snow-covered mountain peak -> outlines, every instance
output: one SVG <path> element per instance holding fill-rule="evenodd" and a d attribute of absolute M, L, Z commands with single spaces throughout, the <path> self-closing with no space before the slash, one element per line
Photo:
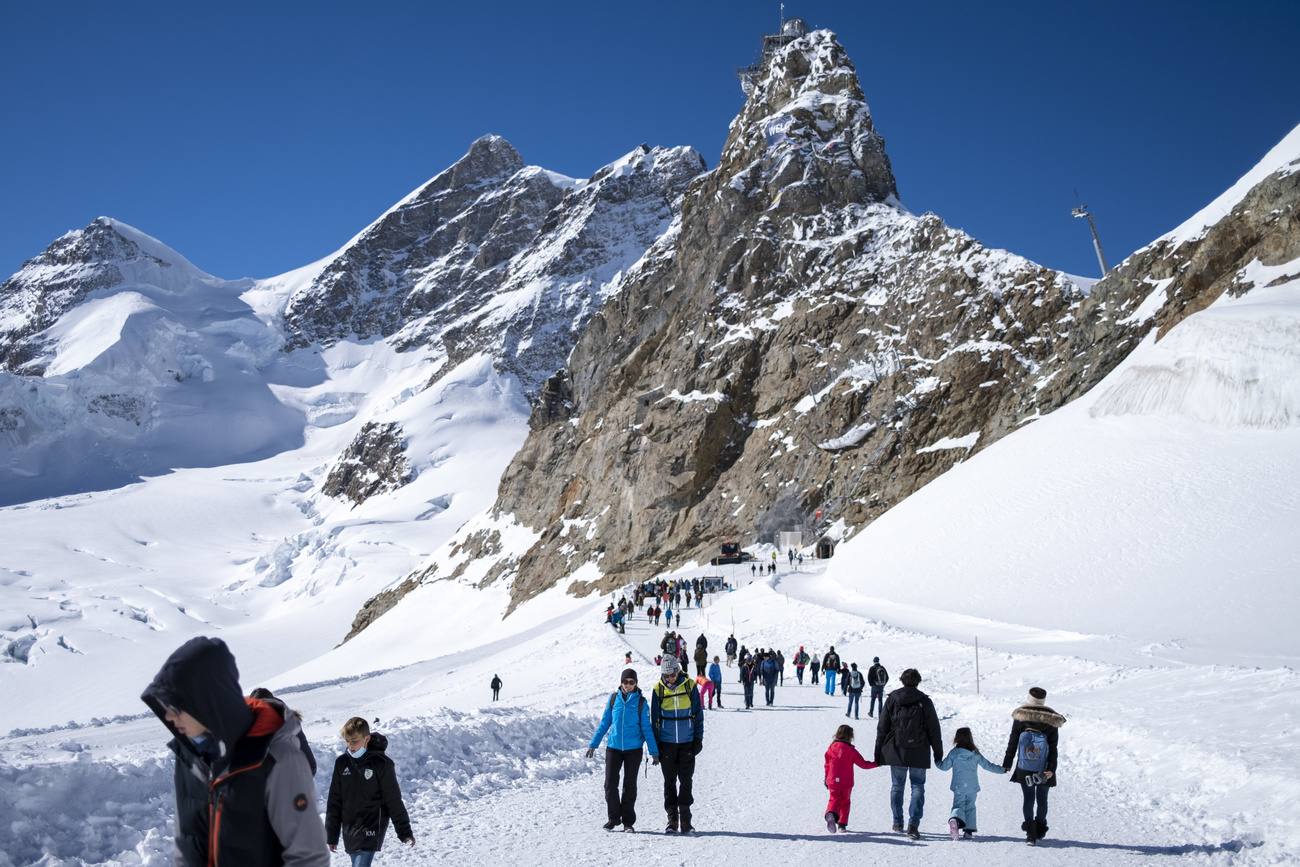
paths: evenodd
<path fill-rule="evenodd" d="M 857 75 L 847 54 L 832 32 L 820 29 L 797 39 L 769 55 L 745 105 L 731 125 L 718 170 L 733 185 L 752 193 L 763 191 L 770 202 L 783 195 L 799 199 L 803 208 L 861 202 L 897 202 L 897 189 L 883 139 L 876 130 Z"/>

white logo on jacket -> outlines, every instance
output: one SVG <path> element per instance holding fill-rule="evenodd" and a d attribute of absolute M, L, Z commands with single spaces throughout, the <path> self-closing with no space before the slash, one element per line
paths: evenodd
<path fill-rule="evenodd" d="M 372 769 L 368 768 L 364 770 L 364 776 L 367 781 L 372 778 L 374 773 Z"/>

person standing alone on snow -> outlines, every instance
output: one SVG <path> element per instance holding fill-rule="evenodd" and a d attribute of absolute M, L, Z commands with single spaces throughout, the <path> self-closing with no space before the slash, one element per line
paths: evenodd
<path fill-rule="evenodd" d="M 690 833 L 693 829 L 691 807 L 693 803 L 692 786 L 696 756 L 701 752 L 704 723 L 703 710 L 698 689 L 693 681 L 685 677 L 677 657 L 665 656 L 661 666 L 661 678 L 651 691 L 651 718 L 664 777 L 664 805 L 667 815 L 666 833 Z"/>
<path fill-rule="evenodd" d="M 860 699 L 865 686 L 865 677 L 857 668 L 856 663 L 851 663 L 851 670 L 844 679 L 847 688 L 848 706 L 846 717 L 852 714 L 853 718 L 857 720 L 860 709 Z"/>
<path fill-rule="evenodd" d="M 222 640 L 196 636 L 172 653 L 141 697 L 175 736 L 167 747 L 175 754 L 174 775 L 176 802 L 174 833 L 176 867 L 203 867 L 215 863 L 255 867 L 329 867 L 330 857 L 318 811 L 312 772 L 314 761 L 295 715 L 278 700 L 244 699 L 234 658 Z"/>
<path fill-rule="evenodd" d="M 825 695 L 833 695 L 836 684 L 836 677 L 839 672 L 841 661 L 833 646 L 831 646 L 827 654 L 823 657 L 822 664 L 822 670 L 825 683 Z"/>
<path fill-rule="evenodd" d="M 883 711 L 883 690 L 889 679 L 888 671 L 880 664 L 879 657 L 874 657 L 872 666 L 867 673 L 867 680 L 870 687 L 869 717 L 873 717 L 878 705 Z"/>
<path fill-rule="evenodd" d="M 495 673 L 490 685 L 493 695 L 493 701 L 497 701 L 499 698 L 499 693 L 503 683 L 499 677 Z"/>
<path fill-rule="evenodd" d="M 902 804 L 904 787 L 910 781 L 911 795 L 906 833 L 913 839 L 920 839 L 919 825 L 924 809 L 924 789 L 931 751 L 936 762 L 943 758 L 942 736 L 936 710 L 931 699 L 917 688 L 922 679 L 917 669 L 907 669 L 900 677 L 903 687 L 890 694 L 885 701 L 878 724 L 874 758 L 877 763 L 891 765 L 891 805 L 894 832 L 903 832 L 903 815 Z"/>
<path fill-rule="evenodd" d="M 1007 773 L 1005 769 L 987 760 L 975 746 L 970 728 L 962 727 L 957 730 L 954 737 L 953 748 L 936 766 L 941 771 L 951 770 L 953 775 L 950 787 L 953 794 L 953 804 L 948 825 L 953 840 L 957 840 L 960 832 L 964 832 L 964 838 L 971 839 L 977 830 L 976 813 L 976 798 L 980 789 L 978 778 L 978 768 L 982 767 L 987 771 L 999 774 Z"/>
<path fill-rule="evenodd" d="M 648 743 L 653 764 L 659 764 L 659 755 L 647 702 L 638 687 L 638 678 L 635 670 L 628 668 L 621 675 L 620 688 L 611 694 L 600 723 L 589 744 L 586 756 L 591 759 L 602 738 L 607 734 L 605 792 L 607 808 L 607 822 L 602 826 L 607 830 L 612 830 L 621 823 L 627 832 L 633 832 L 636 819 L 637 775 L 643 756 L 643 745 Z M 619 789 L 620 770 L 623 776 L 621 797 Z"/>
<path fill-rule="evenodd" d="M 381 733 L 372 733 L 365 719 L 355 716 L 345 723 L 340 733 L 347 749 L 336 761 L 327 801 L 326 828 L 330 851 L 335 851 L 341 834 L 345 850 L 351 860 L 352 867 L 370 867 L 376 852 L 381 849 L 390 818 L 401 841 L 409 846 L 415 845 L 408 814 L 402 799 L 393 762 L 386 754 L 387 740 Z"/>
<path fill-rule="evenodd" d="M 1010 781 L 1022 785 L 1024 822 L 1021 828 L 1027 833 L 1027 843 L 1034 844 L 1045 836 L 1048 830 L 1046 822 L 1049 789 L 1056 785 L 1058 730 L 1066 721 L 1064 717 L 1045 705 L 1046 691 L 1038 686 L 1029 690 L 1030 701 L 1013 712 L 1013 725 L 1003 763 L 1005 769 L 1010 770 L 1014 759 L 1016 767 Z M 1033 814 L 1037 805 L 1037 817 Z"/>
<path fill-rule="evenodd" d="M 870 770 L 879 767 L 877 763 L 867 761 L 852 744 L 854 737 L 854 729 L 847 725 L 840 725 L 837 730 L 832 743 L 826 752 L 824 764 L 825 774 L 824 783 L 829 792 L 829 799 L 825 816 L 828 831 L 847 830 L 851 793 L 854 783 L 854 765 Z"/>

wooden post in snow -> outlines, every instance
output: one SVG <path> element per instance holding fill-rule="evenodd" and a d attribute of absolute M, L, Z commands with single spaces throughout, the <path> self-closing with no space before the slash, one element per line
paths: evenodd
<path fill-rule="evenodd" d="M 979 651 L 978 638 L 976 635 L 975 640 L 975 668 L 976 676 L 977 694 L 980 694 L 980 680 L 979 657 Z"/>

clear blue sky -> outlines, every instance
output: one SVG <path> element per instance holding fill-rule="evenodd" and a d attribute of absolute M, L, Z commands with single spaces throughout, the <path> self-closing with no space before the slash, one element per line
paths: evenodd
<path fill-rule="evenodd" d="M 307 264 L 333 251 L 400 198 L 454 162 L 480 134 L 500 133 L 532 164 L 582 178 L 642 143 L 695 146 L 712 167 L 743 98 L 733 70 L 754 58 L 761 33 L 776 30 L 780 4 L 747 0 L 639 3 L 373 2 L 6 3 L 0 9 L 0 280 L 59 236 L 105 214 L 135 225 L 220 277 L 269 276 Z M 857 66 L 878 130 L 884 135 L 903 202 L 916 212 L 932 211 L 986 243 L 1077 274 L 1098 271 L 1085 223 L 1069 217 L 1076 187 L 1094 212 L 1111 264 L 1184 220 L 1233 183 L 1300 120 L 1300 1 L 1225 2 L 1140 0 L 1024 2 L 787 2 L 786 14 L 835 31 Z"/>

